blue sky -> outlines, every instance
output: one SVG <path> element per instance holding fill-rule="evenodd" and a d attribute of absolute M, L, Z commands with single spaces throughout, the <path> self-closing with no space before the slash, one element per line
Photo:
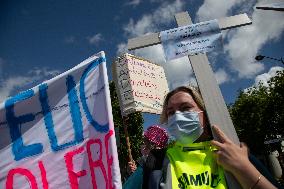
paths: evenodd
<path fill-rule="evenodd" d="M 108 0 L 62 0 L 58 1 L 54 0 L 0 0 L 0 103 L 7 97 L 32 87 L 48 79 L 73 67 L 96 52 L 105 51 L 109 69 L 108 76 L 111 80 L 111 71 L 110 66 L 113 60 L 120 54 L 126 52 L 127 39 L 153 32 L 157 32 L 175 27 L 174 14 L 184 11 L 188 11 L 194 23 L 245 13 L 252 19 L 253 25 L 222 31 L 224 44 L 223 51 L 209 53 L 208 57 L 219 84 L 226 103 L 233 103 L 239 91 L 257 84 L 260 80 L 264 82 L 275 74 L 276 70 L 283 69 L 283 64 L 266 59 L 260 62 L 255 62 L 254 57 L 258 54 L 279 58 L 284 56 L 284 16 L 283 12 L 267 10 L 256 10 L 254 6 L 279 1 L 273 0 L 253 0 L 249 1 L 243 0 L 206 0 L 202 1 L 190 0 L 183 1 L 179 0 L 132 0 L 128 1 Z M 167 76 L 170 88 L 189 83 L 196 84 L 188 59 L 184 58 L 165 63 L 163 51 L 160 45 L 152 47 L 128 52 L 149 59 L 163 66 Z M 145 115 L 145 126 L 155 123 L 157 116 Z"/>

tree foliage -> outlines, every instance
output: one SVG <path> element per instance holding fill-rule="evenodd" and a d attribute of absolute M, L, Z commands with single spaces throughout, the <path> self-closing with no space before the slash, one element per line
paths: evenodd
<path fill-rule="evenodd" d="M 249 147 L 251 151 L 255 154 L 263 154 L 264 150 L 263 147 L 266 146 L 266 150 L 274 150 L 272 146 L 264 145 L 264 141 L 276 139 L 278 135 L 284 136 L 284 71 L 279 71 L 276 76 L 270 79 L 267 87 L 261 84 L 257 87 L 251 87 L 248 91 L 244 92 L 240 92 L 234 104 L 229 107 L 231 116 L 237 131 L 240 140 L 245 142 Z"/>
<path fill-rule="evenodd" d="M 119 102 L 118 97 L 116 91 L 114 82 L 112 81 L 109 86 L 110 86 L 110 90 L 112 109 L 114 124 L 115 128 L 119 128 L 119 134 L 120 144 L 116 144 L 119 146 L 118 149 L 118 154 L 119 160 L 122 179 L 126 177 L 126 167 L 129 160 L 128 159 L 128 154 L 125 135 L 124 132 L 123 122 L 120 110 Z M 127 123 L 128 131 L 129 136 L 131 145 L 131 151 L 133 159 L 136 160 L 141 156 L 140 147 L 142 143 L 143 127 L 143 118 L 141 113 L 140 112 L 136 112 L 129 115 L 128 114 L 128 119 Z"/>

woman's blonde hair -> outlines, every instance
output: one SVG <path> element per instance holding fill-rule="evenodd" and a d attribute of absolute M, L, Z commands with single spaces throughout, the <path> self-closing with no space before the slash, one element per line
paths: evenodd
<path fill-rule="evenodd" d="M 160 118 L 160 122 L 163 123 L 167 122 L 168 118 L 167 113 L 168 102 L 171 97 L 175 94 L 179 92 L 183 92 L 187 93 L 191 95 L 193 99 L 199 107 L 201 110 L 205 111 L 205 106 L 202 98 L 200 94 L 196 88 L 189 86 L 181 86 L 179 87 L 178 87 L 167 94 L 164 100 L 162 112 Z"/>

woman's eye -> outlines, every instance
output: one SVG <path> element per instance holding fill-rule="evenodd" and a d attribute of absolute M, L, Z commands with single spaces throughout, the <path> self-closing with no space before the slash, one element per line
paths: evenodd
<path fill-rule="evenodd" d="M 181 109 L 182 113 L 184 111 L 190 111 L 192 107 L 188 106 L 184 106 L 186 107 L 182 107 Z"/>

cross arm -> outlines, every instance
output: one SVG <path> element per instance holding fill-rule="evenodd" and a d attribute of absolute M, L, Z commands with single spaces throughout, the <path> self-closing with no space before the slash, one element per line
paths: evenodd
<path fill-rule="evenodd" d="M 159 44 L 161 43 L 159 36 L 159 33 L 151 33 L 153 34 L 148 34 L 140 37 L 134 38 L 128 40 L 128 44 L 127 46 L 129 50 L 133 50 L 141 48 Z M 248 18 L 247 14 L 240 14 L 238 15 L 232 16 L 218 19 L 218 23 L 221 30 L 224 30 L 242 26 L 251 24 L 253 22 Z"/>
<path fill-rule="evenodd" d="M 274 3 L 263 5 L 256 6 L 256 9 L 269 10 L 280 11 L 284 11 L 284 2 L 280 2 L 278 3 Z"/>
<path fill-rule="evenodd" d="M 239 15 L 227 17 L 218 19 L 218 23 L 221 30 L 224 30 L 239 27 L 252 24 L 252 22 L 248 16 L 246 15 L 248 14 L 239 14 Z"/>
<path fill-rule="evenodd" d="M 159 44 L 161 43 L 159 36 L 159 33 L 152 33 L 140 37 L 134 38 L 128 40 L 128 44 L 127 46 L 129 50 L 132 50 L 146 47 Z"/>

